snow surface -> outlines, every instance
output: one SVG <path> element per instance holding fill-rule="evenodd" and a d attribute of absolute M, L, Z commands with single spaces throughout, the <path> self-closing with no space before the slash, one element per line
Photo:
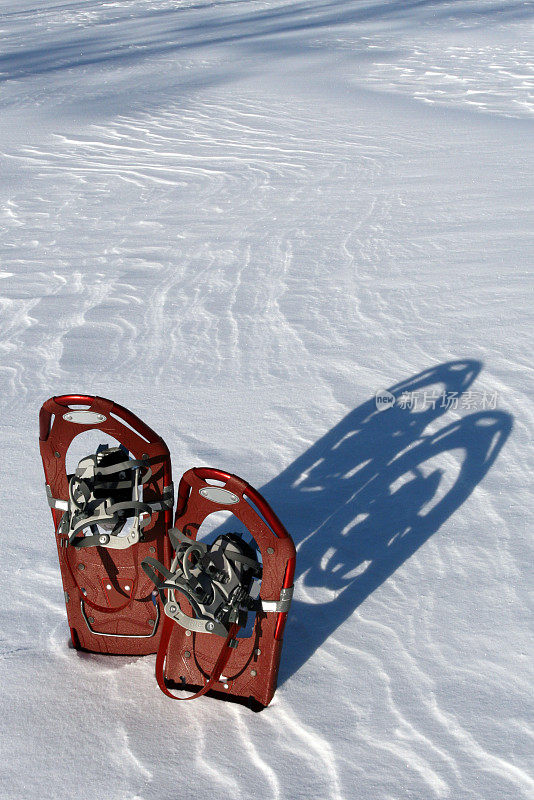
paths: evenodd
<path fill-rule="evenodd" d="M 531 639 L 527 628 L 531 550 L 527 519 L 532 451 L 532 281 L 532 3 L 509 0 L 188 0 L 41 0 L 0 0 L 0 266 L 2 413 L 2 799 L 167 800 L 174 798 L 356 798 L 363 800 L 515 800 L 534 797 Z M 264 492 L 294 536 L 299 551 L 296 587 L 276 699 L 262 714 L 206 698 L 185 705 L 169 702 L 154 684 L 154 658 L 109 658 L 70 650 L 56 551 L 37 446 L 37 410 L 48 396 L 65 392 L 102 394 L 130 407 L 163 435 L 172 452 L 175 477 L 192 465 L 210 464 L 240 474 Z M 376 410 L 375 393 L 389 387 L 398 398 L 434 391 L 460 402 Z"/>

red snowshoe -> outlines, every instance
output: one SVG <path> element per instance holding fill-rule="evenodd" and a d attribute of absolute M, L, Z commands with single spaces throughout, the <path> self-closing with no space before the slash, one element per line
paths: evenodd
<path fill-rule="evenodd" d="M 166 533 L 172 522 L 173 492 L 169 451 L 162 439 L 130 411 L 104 398 L 81 395 L 67 395 L 48 399 L 40 411 L 40 447 L 46 479 L 46 489 L 53 516 L 68 618 L 73 645 L 77 648 L 104 653 L 141 655 L 156 652 L 161 634 L 159 604 L 152 599 L 153 585 L 140 568 L 143 558 L 155 555 L 165 564 L 170 563 L 170 546 Z M 73 475 L 67 475 L 65 462 L 67 451 L 76 435 L 94 428 L 118 441 L 120 446 L 100 445 L 95 453 L 82 458 Z"/>
<path fill-rule="evenodd" d="M 257 710 L 268 705 L 275 691 L 282 646 L 283 633 L 293 591 L 293 580 L 296 554 L 292 539 L 264 499 L 248 483 L 233 475 L 213 468 L 194 468 L 185 473 L 180 483 L 175 525 L 168 533 L 175 552 L 170 568 L 150 557 L 144 559 L 142 567 L 157 587 L 165 612 L 156 664 L 156 678 L 163 692 L 174 699 L 192 699 L 208 692 L 216 696 L 231 696 Z M 195 539 L 205 517 L 220 510 L 231 511 L 246 528 L 255 541 L 258 550 L 238 533 L 221 533 L 211 545 Z M 238 631 L 245 628 L 249 612 L 256 614 L 251 636 L 238 638 Z M 176 697 L 170 689 L 186 689 L 195 693 L 187 697 Z M 262 580 L 258 597 L 254 591 Z"/>

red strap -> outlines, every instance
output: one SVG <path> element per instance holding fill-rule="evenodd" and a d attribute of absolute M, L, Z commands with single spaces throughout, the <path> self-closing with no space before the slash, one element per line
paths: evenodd
<path fill-rule="evenodd" d="M 162 628 L 160 643 L 157 655 L 155 672 L 157 682 L 162 692 L 171 699 L 178 700 L 190 700 L 195 699 L 206 693 L 219 679 L 232 653 L 233 649 L 229 643 L 236 637 L 240 626 L 236 624 L 231 625 L 228 635 L 223 645 L 210 677 L 206 684 L 196 693 L 187 697 L 178 697 L 170 692 L 166 686 L 164 670 L 168 647 L 173 628 L 173 620 L 166 616 L 165 617 Z"/>

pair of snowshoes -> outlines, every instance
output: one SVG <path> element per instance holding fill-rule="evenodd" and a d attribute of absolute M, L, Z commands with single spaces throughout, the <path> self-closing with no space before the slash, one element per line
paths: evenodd
<path fill-rule="evenodd" d="M 218 469 L 204 467 L 187 470 L 180 482 L 173 527 L 174 496 L 169 449 L 161 438 L 129 410 L 104 398 L 81 395 L 65 395 L 45 401 L 40 413 L 40 445 L 49 504 L 52 510 L 72 644 L 75 648 L 99 653 L 137 655 L 156 653 L 156 679 L 162 691 L 174 699 L 191 699 L 207 693 L 245 703 L 256 711 L 268 705 L 275 691 L 286 619 L 292 597 L 295 554 L 293 541 L 266 501 L 244 480 Z M 82 458 L 72 474 L 67 474 L 66 457 L 74 438 L 91 429 L 113 438 L 118 445 L 102 444 Z M 196 537 L 205 518 L 219 511 L 230 511 L 245 530 L 222 532 L 210 543 Z M 186 697 L 173 694 L 178 688 L 193 692 Z"/>

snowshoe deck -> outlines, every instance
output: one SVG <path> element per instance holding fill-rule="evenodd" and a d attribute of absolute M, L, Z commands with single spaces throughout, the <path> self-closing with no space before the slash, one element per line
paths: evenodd
<path fill-rule="evenodd" d="M 169 451 L 163 440 L 130 411 L 104 398 L 82 395 L 65 395 L 45 401 L 40 413 L 40 447 L 46 480 L 46 490 L 53 517 L 68 618 L 73 645 L 77 648 L 101 653 L 142 655 L 156 652 L 161 634 L 160 609 L 152 597 L 153 586 L 139 566 L 144 557 L 154 556 L 167 565 L 170 560 L 170 546 L 166 533 L 172 522 L 173 495 Z M 66 475 L 66 453 L 77 435 L 94 428 L 121 443 L 121 447 L 100 446 L 96 452 L 82 459 L 73 475 Z"/>
<path fill-rule="evenodd" d="M 206 692 L 244 702 L 257 710 L 268 705 L 275 692 L 283 640 L 283 632 L 292 595 L 296 553 L 292 539 L 265 500 L 246 482 L 234 475 L 212 468 L 194 468 L 185 473 L 180 482 L 175 523 L 169 534 L 175 553 L 170 569 L 148 557 L 142 566 L 158 588 L 164 607 L 162 635 L 156 663 L 156 678 L 163 692 L 174 699 L 192 699 Z M 260 555 L 235 533 L 221 534 L 210 546 L 195 540 L 203 521 L 211 514 L 220 510 L 230 511 L 245 526 L 256 542 Z M 251 611 L 256 613 L 252 634 L 247 638 L 238 638 L 238 632 L 246 623 L 246 614 Z M 253 598 L 250 593 L 252 578 L 260 576 L 261 580 L 259 597 Z M 188 697 L 176 697 L 170 687 L 193 689 L 195 693 Z M 156 571 L 164 577 L 158 581 Z"/>

